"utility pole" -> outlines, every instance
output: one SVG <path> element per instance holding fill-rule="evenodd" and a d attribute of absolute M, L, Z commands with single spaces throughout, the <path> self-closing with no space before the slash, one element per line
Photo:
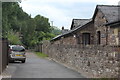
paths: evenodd
<path fill-rule="evenodd" d="M 53 28 L 53 21 L 51 21 L 51 25 Z"/>

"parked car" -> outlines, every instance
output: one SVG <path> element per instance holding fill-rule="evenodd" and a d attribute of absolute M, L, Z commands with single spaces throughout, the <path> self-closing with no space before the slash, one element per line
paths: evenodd
<path fill-rule="evenodd" d="M 23 63 L 25 63 L 26 59 L 26 54 L 25 56 L 26 52 L 25 54 L 25 48 L 23 46 L 19 45 L 9 45 L 9 62 L 20 61 Z"/>

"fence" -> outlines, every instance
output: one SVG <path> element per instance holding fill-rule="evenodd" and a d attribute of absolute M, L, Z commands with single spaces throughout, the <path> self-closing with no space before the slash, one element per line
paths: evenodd
<path fill-rule="evenodd" d="M 1 74 L 8 64 L 8 40 L 3 38 L 1 39 L 0 40 L 0 74 Z"/>

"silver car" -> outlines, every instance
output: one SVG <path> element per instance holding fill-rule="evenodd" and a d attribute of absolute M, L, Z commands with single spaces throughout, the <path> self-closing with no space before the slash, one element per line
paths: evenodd
<path fill-rule="evenodd" d="M 10 52 L 9 57 L 9 62 L 20 61 L 23 63 L 25 63 L 26 60 L 25 49 L 23 46 L 17 45 L 9 45 L 9 54 Z"/>

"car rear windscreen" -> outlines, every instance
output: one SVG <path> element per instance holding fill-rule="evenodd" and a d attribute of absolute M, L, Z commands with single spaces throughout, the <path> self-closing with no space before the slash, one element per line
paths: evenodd
<path fill-rule="evenodd" d="M 19 46 L 15 47 L 12 47 L 12 51 L 24 51 L 26 50 L 22 47 L 17 47 Z"/>

